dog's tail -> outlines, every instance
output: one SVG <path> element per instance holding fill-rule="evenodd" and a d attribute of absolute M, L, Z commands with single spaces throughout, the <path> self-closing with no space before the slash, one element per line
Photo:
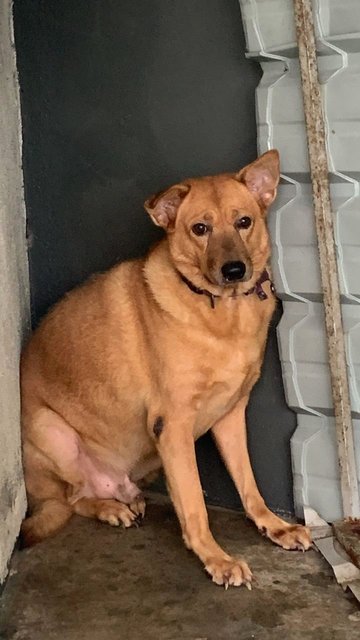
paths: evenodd
<path fill-rule="evenodd" d="M 21 541 L 23 546 L 27 547 L 32 546 L 53 535 L 59 531 L 68 521 L 71 517 L 73 513 L 73 508 L 69 503 L 55 499 L 47 499 L 37 503 L 31 515 L 23 521 L 21 529 Z"/>

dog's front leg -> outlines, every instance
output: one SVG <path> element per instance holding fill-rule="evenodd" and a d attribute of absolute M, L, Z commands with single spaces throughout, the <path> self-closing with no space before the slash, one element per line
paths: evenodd
<path fill-rule="evenodd" d="M 170 494 L 181 525 L 183 538 L 187 547 L 195 552 L 204 564 L 206 570 L 216 584 L 240 586 L 243 582 L 248 586 L 251 580 L 251 572 L 246 563 L 240 560 L 233 558 L 224 552 L 214 539 L 209 529 L 208 518 L 199 477 L 196 460 L 193 434 L 191 421 L 167 418 L 155 421 L 154 429 L 158 451 L 162 461 Z"/>
<path fill-rule="evenodd" d="M 269 510 L 259 492 L 253 473 L 250 461 L 247 444 L 245 413 L 248 397 L 240 400 L 235 407 L 211 429 L 219 450 L 238 491 L 247 514 L 255 523 L 261 532 L 271 539 L 275 543 L 286 549 L 296 549 L 307 550 L 311 545 L 311 538 L 309 529 L 303 526 L 290 524 L 284 521 Z"/>

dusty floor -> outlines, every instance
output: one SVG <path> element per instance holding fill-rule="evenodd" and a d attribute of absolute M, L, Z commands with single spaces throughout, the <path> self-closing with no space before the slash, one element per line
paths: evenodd
<path fill-rule="evenodd" d="M 32 549 L 16 553 L 12 566 L 12 573 L 2 599 L 0 640 L 249 640 L 254 638 L 258 640 L 354 640 L 360 638 L 360 623 L 356 601 L 344 594 L 334 581 L 330 569 L 318 553 L 287 552 L 277 548 L 260 536 L 249 522 L 237 513 L 215 509 L 210 509 L 210 520 L 213 532 L 225 548 L 246 557 L 258 580 L 251 592 L 242 587 L 225 590 L 212 584 L 193 555 L 184 548 L 171 506 L 155 502 L 152 498 L 143 527 L 126 531 L 93 521 L 77 518 L 55 538 Z"/>

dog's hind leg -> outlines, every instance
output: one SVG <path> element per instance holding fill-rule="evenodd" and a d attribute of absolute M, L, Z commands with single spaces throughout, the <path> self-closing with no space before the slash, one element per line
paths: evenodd
<path fill-rule="evenodd" d="M 73 507 L 67 502 L 66 491 L 66 484 L 48 469 L 48 461 L 45 456 L 30 443 L 26 441 L 24 448 L 25 477 L 26 481 L 29 510 L 30 515 L 23 521 L 21 529 L 21 541 L 24 546 L 31 546 L 54 534 L 66 524 L 73 514 Z"/>
<path fill-rule="evenodd" d="M 33 544 L 54 533 L 63 526 L 73 513 L 94 518 L 115 525 L 122 523 L 127 527 L 137 523 L 145 514 L 145 502 L 139 489 L 130 479 L 126 472 L 120 469 L 115 471 L 95 453 L 89 450 L 81 437 L 62 417 L 48 408 L 42 407 L 32 415 L 29 421 L 24 420 L 24 462 L 26 483 L 29 501 L 30 517 L 23 523 L 23 535 L 25 544 Z"/>
<path fill-rule="evenodd" d="M 23 546 L 31 546 L 54 534 L 66 524 L 74 512 L 73 508 L 68 499 L 69 486 L 82 481 L 72 463 L 77 458 L 77 448 L 74 430 L 56 413 L 46 407 L 42 407 L 33 412 L 23 415 L 23 457 L 25 481 L 27 491 L 29 515 L 22 524 L 21 531 Z"/>
<path fill-rule="evenodd" d="M 71 517 L 73 513 L 73 509 L 65 500 L 63 501 L 54 498 L 50 498 L 38 502 L 34 508 L 31 516 L 25 519 L 21 528 L 21 538 L 24 546 L 31 546 L 42 541 L 44 539 L 53 535 L 64 526 Z"/>

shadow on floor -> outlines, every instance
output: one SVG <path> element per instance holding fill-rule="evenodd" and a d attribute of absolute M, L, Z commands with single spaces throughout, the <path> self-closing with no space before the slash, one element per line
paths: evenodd
<path fill-rule="evenodd" d="M 251 592 L 242 587 L 226 590 L 211 583 L 195 556 L 185 549 L 172 507 L 152 496 L 149 502 L 146 517 L 142 528 L 126 530 L 75 517 L 59 535 L 34 548 L 15 553 L 11 573 L 2 599 L 0 640 L 251 640 L 308 640 L 354 640 L 360 638 L 360 621 L 353 621 L 348 617 L 358 610 L 355 600 L 344 594 L 334 580 L 330 569 L 317 552 L 286 552 L 260 537 L 253 525 L 238 513 L 213 508 L 209 510 L 211 528 L 216 538 L 228 551 L 246 557 L 256 577 L 256 582 Z"/>

